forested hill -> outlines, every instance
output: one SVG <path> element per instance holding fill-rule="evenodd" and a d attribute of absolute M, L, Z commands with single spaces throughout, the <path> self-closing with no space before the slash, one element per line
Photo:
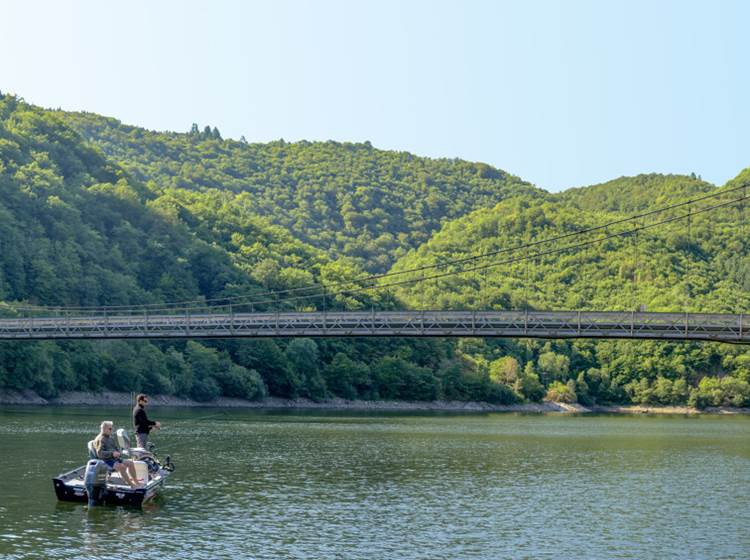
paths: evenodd
<path fill-rule="evenodd" d="M 181 301 L 243 296 L 267 300 L 270 292 L 314 285 L 331 285 L 376 271 L 401 271 L 434 264 L 451 271 L 451 260 L 494 252 L 622 219 L 644 210 L 694 199 L 718 190 L 693 176 L 642 175 L 552 195 L 487 165 L 455 160 L 435 160 L 373 149 L 369 144 L 282 142 L 255 144 L 221 139 L 214 129 L 179 134 L 151 132 L 92 114 L 43 110 L 12 96 L 0 96 L 0 314 L 13 315 L 19 305 L 107 305 Z M 65 390 L 122 390 L 180 394 L 207 401 L 219 395 L 256 398 L 269 394 L 285 397 L 485 400 L 505 403 L 546 398 L 584 403 L 711 404 L 750 405 L 750 352 L 742 346 L 619 341 L 393 340 L 320 339 L 141 342 L 0 343 L 0 389 L 32 389 L 47 397 Z M 372 295 L 327 297 L 326 308 L 360 308 L 374 305 L 448 309 L 628 309 L 746 312 L 750 306 L 750 206 L 732 205 L 710 214 L 695 214 L 689 230 L 680 222 L 568 251 L 413 285 L 403 285 Z M 723 188 L 750 186 L 750 169 Z M 301 309 L 314 309 L 323 299 L 295 304 Z"/>
<path fill-rule="evenodd" d="M 365 273 L 354 260 L 300 241 L 294 233 L 261 215 L 263 206 L 252 192 L 159 186 L 113 159 L 72 129 L 60 114 L 29 105 L 14 96 L 0 97 L 0 315 L 13 316 L 22 305 L 113 305 L 210 299 L 239 295 L 268 301 L 268 292 L 324 282 L 333 283 Z M 369 398 L 515 400 L 509 387 L 498 386 L 453 355 L 451 342 L 402 340 L 357 341 L 296 339 L 286 340 L 187 342 L 0 342 L 0 389 L 33 390 L 48 398 L 66 390 L 98 391 L 102 389 L 177 394 L 207 401 L 219 395 L 261 399 L 266 394 L 282 396 Z M 207 161 L 231 143 L 193 138 Z M 459 162 L 439 163 L 480 173 L 495 175 L 492 169 Z M 311 163 L 315 175 L 336 177 L 337 169 Z M 287 193 L 280 186 L 274 194 L 278 199 L 293 198 L 297 183 L 292 182 Z M 362 305 L 362 300 L 333 298 L 327 305 Z M 480 179 L 488 198 L 498 177 Z M 448 176 L 457 191 L 469 189 L 464 181 Z M 313 148 L 300 144 L 296 149 L 304 152 Z M 350 147 L 370 153 L 369 146 Z M 280 142 L 268 150 L 284 149 Z"/>
<path fill-rule="evenodd" d="M 153 132 L 94 114 L 59 112 L 61 118 L 135 177 L 160 193 L 173 188 L 208 192 L 255 215 L 264 216 L 293 233 L 295 237 L 334 255 L 346 255 L 357 259 L 361 266 L 371 271 L 385 271 L 396 258 L 425 241 L 444 221 L 462 216 L 478 208 L 491 206 L 510 195 L 545 196 L 544 192 L 509 174 L 485 164 L 453 159 L 429 159 L 402 152 L 378 150 L 368 143 L 306 142 L 289 143 L 282 140 L 263 144 L 221 139 L 220 131 L 206 127 L 202 132 L 195 125 L 189 133 Z"/>
<path fill-rule="evenodd" d="M 333 260 L 322 251 L 295 239 L 290 233 L 261 217 L 249 215 L 206 194 L 177 190 L 161 193 L 146 186 L 71 129 L 56 114 L 26 104 L 14 96 L 0 96 L 0 314 L 14 316 L 17 305 L 76 306 L 129 305 L 162 302 L 192 301 L 238 295 L 267 299 L 268 291 L 310 284 L 327 275 L 344 276 L 361 272 L 347 260 Z M 250 398 L 263 397 L 269 388 L 278 395 L 313 394 L 309 387 L 322 385 L 315 375 L 308 384 L 306 372 L 293 369 L 292 363 L 317 364 L 304 351 L 318 352 L 301 341 L 302 351 L 286 353 L 273 342 L 252 347 L 234 344 L 231 352 L 220 342 L 211 347 L 197 343 L 155 344 L 120 342 L 0 343 L 0 389 L 32 389 L 44 396 L 53 396 L 62 390 L 116 390 L 182 394 L 205 400 L 221 394 Z"/>
<path fill-rule="evenodd" d="M 310 270 L 318 272 L 331 261 L 323 252 L 296 240 L 286 231 L 259 217 L 243 215 L 198 196 L 158 195 L 89 144 L 52 113 L 21 103 L 8 95 L 0 100 L 0 300 L 30 302 L 35 304 L 85 306 L 130 304 L 215 298 L 236 293 L 262 292 L 266 288 L 285 287 L 284 280 L 314 281 Z M 274 279 L 268 273 L 252 275 L 249 270 L 275 270 Z M 247 245 L 257 244 L 263 248 L 253 253 Z"/>
<path fill-rule="evenodd" d="M 431 305 L 441 309 L 629 310 L 746 313 L 750 307 L 750 203 L 735 203 L 704 213 L 698 211 L 750 193 L 750 168 L 720 189 L 691 176 L 642 175 L 557 194 L 547 199 L 513 198 L 445 224 L 429 241 L 395 262 L 393 272 L 433 266 L 483 254 L 498 254 L 495 258 L 477 261 L 479 265 L 501 263 L 486 269 L 396 288 L 397 299 L 411 306 Z M 463 344 L 462 351 L 495 375 L 529 397 L 539 381 L 558 398 L 587 403 L 615 401 L 649 404 L 750 404 L 750 350 L 742 346 L 697 343 L 683 344 L 637 341 L 506 341 L 484 340 Z M 622 236 L 612 236 L 636 226 L 652 225 L 688 212 L 686 206 L 662 215 L 630 221 L 631 215 L 731 190 L 720 198 L 694 205 L 691 220 L 677 220 Z M 514 248 L 619 221 L 624 223 L 584 236 L 515 252 Z M 437 272 L 460 271 L 457 265 L 446 265 Z M 548 254 L 525 260 L 527 252 Z M 606 242 L 587 243 L 606 235 Z"/>

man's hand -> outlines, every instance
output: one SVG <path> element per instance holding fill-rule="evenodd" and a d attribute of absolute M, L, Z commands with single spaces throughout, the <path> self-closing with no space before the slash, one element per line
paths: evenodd
<path fill-rule="evenodd" d="M 155 428 L 160 429 L 161 425 L 162 424 L 158 421 L 156 421 L 155 424 Z"/>
<path fill-rule="evenodd" d="M 120 456 L 120 452 L 118 451 L 113 451 L 112 455 L 115 459 L 119 457 Z"/>

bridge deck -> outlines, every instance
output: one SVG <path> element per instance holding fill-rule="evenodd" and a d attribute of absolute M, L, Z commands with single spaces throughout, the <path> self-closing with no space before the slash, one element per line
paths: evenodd
<path fill-rule="evenodd" d="M 90 339 L 284 337 L 381 337 L 387 336 L 434 337 L 630 338 L 635 339 L 708 340 L 750 343 L 748 316 L 730 314 L 552 311 L 548 312 L 500 311 L 409 311 L 369 312 L 295 312 L 273 313 L 189 313 L 149 315 L 145 314 L 105 316 L 55 316 L 0 319 L 0 339 Z"/>

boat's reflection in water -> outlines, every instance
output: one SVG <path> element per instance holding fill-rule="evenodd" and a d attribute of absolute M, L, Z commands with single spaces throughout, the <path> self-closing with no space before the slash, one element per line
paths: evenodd
<path fill-rule="evenodd" d="M 78 529 L 69 525 L 68 529 L 76 541 L 76 548 L 80 547 L 84 556 L 98 558 L 105 554 L 148 552 L 147 540 L 143 538 L 148 532 L 154 518 L 162 509 L 166 502 L 162 496 L 158 496 L 139 507 L 118 506 L 90 507 L 86 503 L 58 502 L 55 506 L 55 513 L 70 522 L 71 517 L 80 518 L 80 524 Z"/>

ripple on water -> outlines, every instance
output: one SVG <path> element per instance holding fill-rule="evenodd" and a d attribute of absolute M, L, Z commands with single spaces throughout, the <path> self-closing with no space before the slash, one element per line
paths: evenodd
<path fill-rule="evenodd" d="M 199 558 L 257 557 L 306 558 L 314 557 L 379 558 L 527 558 L 550 557 L 603 558 L 750 558 L 750 543 L 743 523 L 750 513 L 750 423 L 745 419 L 699 420 L 680 418 L 571 417 L 499 415 L 463 416 L 376 416 L 274 415 L 237 412 L 207 419 L 188 411 L 174 412 L 165 430 L 153 438 L 178 464 L 162 500 L 141 511 L 55 503 L 49 478 L 65 467 L 82 463 L 82 447 L 103 414 L 100 410 L 67 418 L 61 410 L 53 418 L 28 414 L 22 420 L 0 415 L 0 446 L 15 459 L 0 462 L 0 479 L 19 482 L 0 486 L 0 557 L 32 555 L 42 549 L 57 558 L 111 558 L 112 543 L 125 543 L 128 555 Z"/>

